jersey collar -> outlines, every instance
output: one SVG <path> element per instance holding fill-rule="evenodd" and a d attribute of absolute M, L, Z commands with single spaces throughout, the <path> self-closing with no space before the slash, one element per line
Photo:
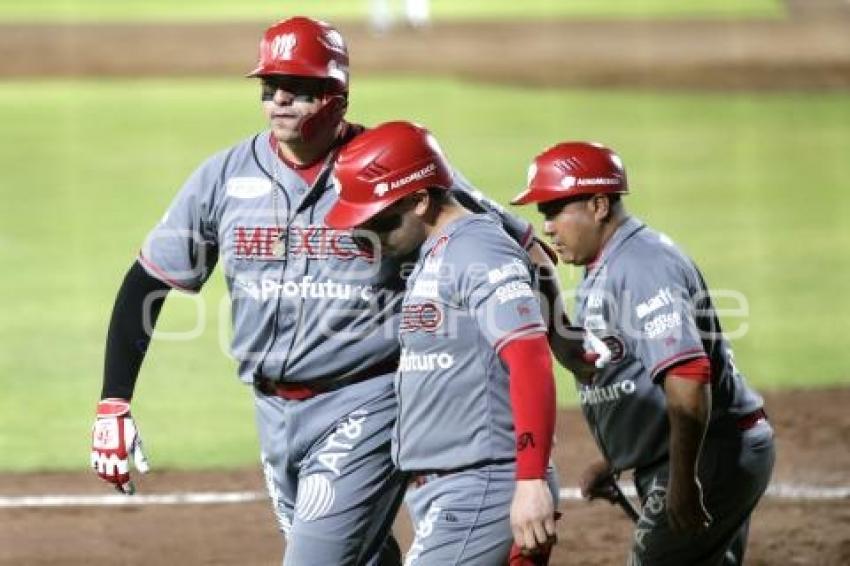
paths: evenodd
<path fill-rule="evenodd" d="M 454 233 L 470 223 L 482 221 L 492 221 L 483 214 L 471 214 L 462 216 L 448 223 L 437 233 L 430 236 L 423 244 L 420 249 L 419 258 L 421 259 L 430 255 L 433 256 L 440 254 Z"/>
<path fill-rule="evenodd" d="M 645 223 L 635 218 L 630 216 L 620 225 L 594 260 L 586 266 L 585 277 L 602 269 L 603 265 L 609 263 L 616 255 L 624 243 L 634 235 L 645 227 Z"/>

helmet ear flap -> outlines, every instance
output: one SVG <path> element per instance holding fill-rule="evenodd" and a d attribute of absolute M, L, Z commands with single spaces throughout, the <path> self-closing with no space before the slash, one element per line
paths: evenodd
<path fill-rule="evenodd" d="M 341 123 L 348 107 L 348 102 L 347 97 L 341 94 L 334 94 L 329 97 L 321 108 L 316 112 L 302 121 L 299 128 L 301 139 L 305 141 L 309 141 L 313 139 L 322 132 L 327 131 L 334 128 Z"/>

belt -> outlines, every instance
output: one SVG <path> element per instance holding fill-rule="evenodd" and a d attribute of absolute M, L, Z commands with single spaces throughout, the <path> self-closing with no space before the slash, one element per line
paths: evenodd
<path fill-rule="evenodd" d="M 280 397 L 287 400 L 306 400 L 320 394 L 329 392 L 382 375 L 396 372 L 398 360 L 394 358 L 379 363 L 375 365 L 341 378 L 322 378 L 300 382 L 283 382 L 255 374 L 254 383 L 255 389 L 264 395 Z"/>
<path fill-rule="evenodd" d="M 736 425 L 739 430 L 744 431 L 751 429 L 761 422 L 767 420 L 767 415 L 763 408 L 759 408 L 759 409 L 741 417 L 736 421 Z"/>
<path fill-rule="evenodd" d="M 438 478 L 457 473 L 480 468 L 492 465 L 497 465 L 515 462 L 515 458 L 505 458 L 503 459 L 492 459 L 456 468 L 448 469 L 410 471 L 410 485 L 414 487 L 420 487 L 425 484 Z"/>

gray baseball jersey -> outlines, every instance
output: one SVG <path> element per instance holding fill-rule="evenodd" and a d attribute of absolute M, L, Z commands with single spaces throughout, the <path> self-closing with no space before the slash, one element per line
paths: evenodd
<path fill-rule="evenodd" d="M 705 283 L 697 267 L 667 237 L 652 230 L 633 217 L 619 227 L 577 289 L 576 322 L 604 339 L 614 355 L 607 367 L 598 373 L 592 385 L 582 385 L 579 394 L 583 411 L 601 449 L 616 470 L 630 469 L 656 463 L 668 454 L 668 427 L 665 395 L 658 382 L 665 370 L 678 363 L 704 355 L 709 356 L 712 372 L 712 424 L 746 415 L 763 406 L 761 397 L 746 385 L 744 378 L 734 366 L 729 345 L 725 339 Z"/>
<path fill-rule="evenodd" d="M 399 356 L 396 335 L 398 302 L 404 285 L 392 260 L 377 261 L 354 244 L 349 232 L 330 229 L 322 221 L 336 198 L 330 179 L 330 166 L 323 170 L 312 187 L 279 160 L 269 141 L 271 135 L 266 131 L 210 158 L 189 178 L 164 217 L 149 235 L 138 258 L 149 273 L 173 286 L 190 291 L 200 290 L 220 256 L 232 303 L 232 353 L 239 362 L 240 379 L 251 383 L 256 372 L 266 377 L 293 382 L 346 376 Z M 487 201 L 457 173 L 453 190 L 467 207 L 496 215 L 513 237 L 525 245 L 531 240 L 531 225 Z"/>
<path fill-rule="evenodd" d="M 239 377 L 250 384 L 256 376 L 289 382 L 343 378 L 357 374 L 377 374 L 373 378 L 303 401 L 290 401 L 274 396 L 256 395 L 257 426 L 269 491 L 282 530 L 289 540 L 284 564 L 377 565 L 382 559 L 380 551 L 402 497 L 406 480 L 392 465 L 389 439 L 396 410 L 391 371 L 399 357 L 398 332 L 403 284 L 398 265 L 389 259 L 378 261 L 355 245 L 350 232 L 329 229 L 323 219 L 336 199 L 330 173 L 333 153 L 311 187 L 277 157 L 266 131 L 210 158 L 192 175 L 145 243 L 138 260 L 151 275 L 188 292 L 200 290 L 220 257 L 230 294 L 233 330 L 232 353 L 239 363 Z M 507 230 L 525 246 L 531 239 L 531 225 L 509 216 L 480 196 L 458 173 L 453 193 L 473 211 L 496 215 Z"/>
<path fill-rule="evenodd" d="M 528 334 L 546 331 L 533 285 L 528 258 L 519 246 L 504 233 L 494 221 L 481 215 L 469 215 L 453 221 L 422 245 L 417 263 L 409 277 L 403 303 L 400 336 L 402 355 L 395 383 L 399 407 L 393 438 L 393 459 L 402 470 L 447 470 L 495 461 L 509 461 L 515 458 L 515 442 L 507 371 L 498 355 L 500 348 L 511 340 Z"/>

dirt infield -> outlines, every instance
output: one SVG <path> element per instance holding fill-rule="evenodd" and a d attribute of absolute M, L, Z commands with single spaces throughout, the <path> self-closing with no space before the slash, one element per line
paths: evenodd
<path fill-rule="evenodd" d="M 185 565 L 270 565 L 279 563 L 281 544 L 274 528 L 270 506 L 266 501 L 236 504 L 37 509 L 0 509 L 0 564 L 7 565 Z M 801 391 L 766 395 L 767 407 L 777 432 L 778 460 L 773 482 L 810 484 L 824 487 L 850 485 L 850 418 L 844 408 L 850 404 L 850 389 Z M 803 502 L 766 498 L 755 513 L 751 530 L 748 564 L 764 566 L 787 565 L 837 566 L 850 564 L 850 503 L 847 499 Z M 561 507 L 566 516 L 559 526 L 560 541 L 552 561 L 555 566 L 622 564 L 630 533 L 630 524 L 621 512 L 604 502 L 563 501 Z M 140 482 L 140 492 L 147 494 L 186 491 L 260 491 L 264 488 L 258 467 L 240 471 L 195 473 L 154 471 Z M 0 474 L 0 497 L 29 494 L 105 494 L 109 491 L 91 474 Z M 596 450 L 579 414 L 574 410 L 559 414 L 556 456 L 564 486 L 574 486 L 583 461 L 594 456 Z M 410 528 L 404 516 L 399 518 L 396 529 L 403 544 L 410 540 Z"/>

